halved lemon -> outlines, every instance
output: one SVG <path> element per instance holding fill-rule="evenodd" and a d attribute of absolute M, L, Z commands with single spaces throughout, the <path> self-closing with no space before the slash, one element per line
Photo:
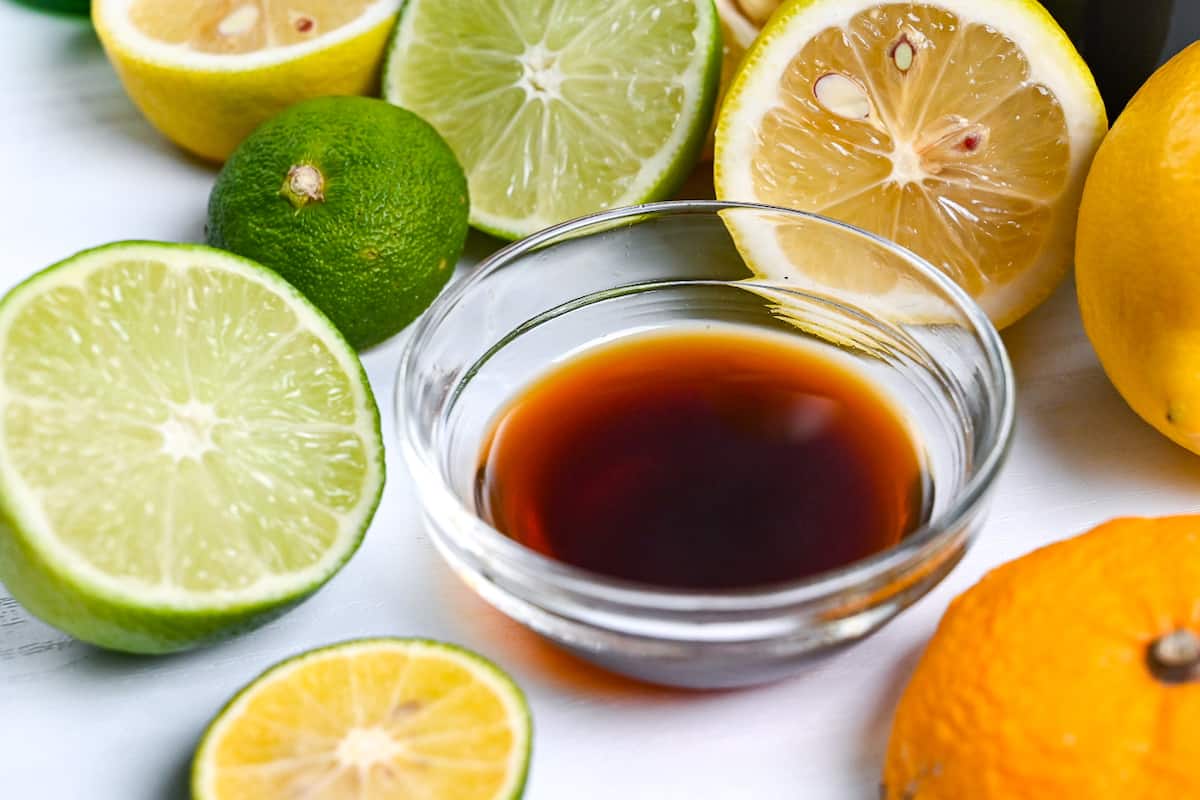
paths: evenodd
<path fill-rule="evenodd" d="M 94 0 L 93 17 L 98 34 L 130 97 L 161 132 L 185 149 L 210 160 L 223 161 L 257 125 L 298 101 L 318 96 L 374 93 L 386 43 L 402 0 L 290 0 L 286 3 L 257 0 Z"/>
<path fill-rule="evenodd" d="M 935 0 L 912 3 L 882 3 L 877 0 L 793 0 L 777 10 L 749 53 L 722 109 L 717 131 L 715 177 L 718 198 L 755 201 L 820 213 L 858 226 L 905 246 L 941 268 L 976 298 L 999 327 L 1014 322 L 1047 297 L 1070 267 L 1078 205 L 1087 168 L 1107 127 L 1103 103 L 1090 72 L 1054 19 L 1033 0 Z M 752 267 L 767 276 L 820 287 L 849 285 L 881 299 L 894 290 L 887 275 L 868 266 L 865 272 L 820 247 L 816 259 L 780 225 L 779 230 L 735 231 Z"/>
<path fill-rule="evenodd" d="M 523 792 L 531 747 L 530 713 L 520 688 L 495 665 L 464 649 L 432 641 L 388 638 L 353 641 L 305 653 L 269 669 L 234 698 L 210 725 L 193 762 L 192 791 L 195 800 L 339 800 L 425 798 L 441 800 L 514 800 Z"/>

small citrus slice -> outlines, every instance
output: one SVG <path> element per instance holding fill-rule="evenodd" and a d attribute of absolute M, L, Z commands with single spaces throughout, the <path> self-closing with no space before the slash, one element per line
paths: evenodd
<path fill-rule="evenodd" d="M 311 651 L 272 667 L 236 696 L 209 726 L 193 762 L 192 789 L 195 800 L 338 800 L 424 798 L 443 800 L 513 800 L 523 792 L 531 747 L 531 717 L 521 689 L 495 665 L 461 648 L 431 641 L 406 639 L 374 639 L 349 642 Z"/>
<path fill-rule="evenodd" d="M 384 480 L 382 444 L 375 402 L 356 354 L 320 312 L 277 275 L 253 262 L 207 247 L 130 242 L 111 245 L 77 255 L 30 278 L 0 302 L 0 580 L 31 613 L 87 642 L 119 650 L 157 654 L 197 646 L 266 621 L 315 591 L 354 553 L 376 508 Z"/>
<path fill-rule="evenodd" d="M 183 5 L 176 0 L 94 0 L 93 17 L 99 35 L 131 98 L 155 126 L 179 145 L 203 157 L 221 162 L 262 122 L 300 100 L 320 96 L 371 93 L 376 89 L 380 62 L 402 0 L 290 0 L 285 4 L 260 0 L 194 0 Z"/>
<path fill-rule="evenodd" d="M 793 0 L 776 11 L 745 60 L 722 109 L 716 140 L 716 192 L 721 199 L 758 201 L 818 213 L 848 222 L 900 244 L 933 262 L 971 293 L 999 326 L 1014 322 L 1046 297 L 1070 267 L 1075 223 L 1085 174 L 1106 127 L 1104 106 L 1088 69 L 1050 15 L 1033 0 L 937 0 L 891 4 L 877 0 Z M 885 296 L 892 288 L 887 274 L 861 270 L 822 251 L 822 258 L 806 257 L 802 242 L 789 241 L 783 228 L 777 237 L 742 230 L 739 240 L 753 266 L 776 278 L 779 272 L 820 285 L 854 284 L 861 291 Z"/>
<path fill-rule="evenodd" d="M 468 174 L 471 202 L 471 224 L 505 238 L 518 238 L 555 223 L 610 208 L 669 197 L 687 177 L 705 142 L 719 81 L 722 59 L 719 24 L 712 0 L 556 0 L 544 4 L 498 0 L 409 0 L 403 10 L 384 70 L 384 97 L 428 120 L 450 144 Z"/>

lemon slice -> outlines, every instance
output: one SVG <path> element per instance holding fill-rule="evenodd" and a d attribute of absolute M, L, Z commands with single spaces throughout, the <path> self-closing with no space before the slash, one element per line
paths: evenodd
<path fill-rule="evenodd" d="M 339 800 L 422 798 L 442 800 L 508 800 L 519 797 L 524 787 L 531 746 L 531 719 L 523 694 L 513 681 L 490 662 L 461 648 L 425 640 L 374 639 L 350 642 L 305 653 L 268 670 L 233 699 L 208 728 L 193 763 L 192 792 L 196 800 Z"/>
<path fill-rule="evenodd" d="M 1014 322 L 1046 298 L 1070 266 L 1076 217 L 1085 173 L 1106 128 L 1105 109 L 1089 70 L 1050 15 L 1032 0 L 939 0 L 922 3 L 881 3 L 876 0 L 794 0 L 777 10 L 751 50 L 728 95 L 718 123 L 715 171 L 718 198 L 761 202 L 815 212 L 848 222 L 905 246 L 934 263 L 972 294 L 1000 327 Z M 856 292 L 880 302 L 899 290 L 886 270 L 850 263 L 821 245 L 809 253 L 787 226 L 734 231 L 754 270 L 801 285 Z"/>
<path fill-rule="evenodd" d="M 93 16 L 98 34 L 129 95 L 156 127 L 179 145 L 203 157 L 221 162 L 260 123 L 300 100 L 318 96 L 374 93 L 385 46 L 402 0 L 290 0 L 286 4 L 264 0 L 197 0 L 183 4 L 175 0 L 94 0 Z"/>

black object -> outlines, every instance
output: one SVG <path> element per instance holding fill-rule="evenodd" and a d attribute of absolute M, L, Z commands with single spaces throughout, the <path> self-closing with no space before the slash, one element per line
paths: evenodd
<path fill-rule="evenodd" d="M 1050 0 L 1041 0 L 1072 38 L 1093 71 L 1104 97 L 1110 118 L 1114 120 L 1128 101 L 1154 70 L 1171 56 L 1200 37 L 1200 2 L 1194 0 Z"/>

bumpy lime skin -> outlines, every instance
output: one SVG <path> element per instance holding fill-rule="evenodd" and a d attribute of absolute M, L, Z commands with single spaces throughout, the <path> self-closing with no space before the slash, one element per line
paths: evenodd
<path fill-rule="evenodd" d="M 469 201 L 466 176 L 452 151 L 434 128 L 412 113 L 377 99 L 360 97 L 328 97 L 302 102 L 263 124 L 239 146 L 220 172 L 209 200 L 207 242 L 267 265 L 293 284 L 330 318 L 352 345 L 361 350 L 386 340 L 412 322 L 431 304 L 451 276 L 468 232 Z M 321 197 L 298 206 L 281 191 L 294 167 L 314 167 L 322 178 Z"/>
<path fill-rule="evenodd" d="M 380 415 L 367 375 L 359 362 L 358 373 L 372 417 L 372 443 L 381 472 L 361 527 L 335 564 L 325 574 L 304 589 L 279 596 L 259 598 L 250 603 L 196 608 L 170 608 L 142 605 L 125 597 L 110 596 L 98 590 L 75 591 L 79 579 L 46 557 L 23 531 L 19 516 L 9 499 L 11 494 L 0 481 L 0 582 L 25 609 L 41 620 L 81 640 L 109 650 L 141 655 L 158 655 L 179 652 L 217 643 L 274 621 L 313 595 L 338 573 L 359 548 L 381 500 L 386 480 L 386 472 Z M 206 246 L 127 240 L 87 250 L 48 267 L 26 279 L 0 299 L 0 307 L 23 288 L 56 271 L 70 269 L 79 258 L 109 251 L 117 254 L 126 247 L 160 247 L 176 251 L 207 251 Z M 312 305 L 293 287 L 275 277 L 279 290 L 296 302 Z M 273 274 L 261 266 L 239 258 L 267 275 Z M 333 336 L 339 336 L 331 322 L 328 327 Z M 349 349 L 349 342 L 333 340 Z"/>

